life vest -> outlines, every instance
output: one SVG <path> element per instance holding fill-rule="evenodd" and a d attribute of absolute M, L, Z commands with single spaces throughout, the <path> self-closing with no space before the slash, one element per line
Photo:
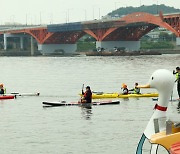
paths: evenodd
<path fill-rule="evenodd" d="M 176 75 L 176 79 L 180 78 L 179 77 L 179 73 L 177 71 Z"/>
<path fill-rule="evenodd" d="M 128 94 L 129 90 L 126 88 L 123 89 L 123 94 Z"/>
<path fill-rule="evenodd" d="M 0 90 L 0 94 L 5 94 L 6 93 L 6 89 L 5 88 L 1 88 Z"/>
<path fill-rule="evenodd" d="M 1 82 L 0 85 L 0 92 L 1 94 L 5 94 L 6 92 L 6 88 L 4 88 L 4 86 Z"/>
<path fill-rule="evenodd" d="M 83 96 L 86 97 L 87 95 L 87 91 L 86 91 Z"/>
<path fill-rule="evenodd" d="M 134 88 L 134 93 L 139 94 L 140 92 L 140 88 Z"/>
<path fill-rule="evenodd" d="M 86 91 L 83 96 L 84 96 L 84 99 L 88 102 L 86 103 L 91 103 L 92 99 L 92 94 L 91 90 L 87 91 Z"/>
<path fill-rule="evenodd" d="M 180 82 L 180 73 L 177 72 L 176 75 L 176 79 L 179 84 Z"/>

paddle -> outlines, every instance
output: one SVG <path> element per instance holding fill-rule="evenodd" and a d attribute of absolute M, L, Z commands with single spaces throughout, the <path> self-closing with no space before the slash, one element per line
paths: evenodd
<path fill-rule="evenodd" d="M 82 86 L 82 95 L 79 102 L 82 103 L 82 98 L 84 94 L 83 90 L 84 88 L 84 83 Z"/>
<path fill-rule="evenodd" d="M 84 83 L 82 86 L 82 95 L 83 95 Z"/>

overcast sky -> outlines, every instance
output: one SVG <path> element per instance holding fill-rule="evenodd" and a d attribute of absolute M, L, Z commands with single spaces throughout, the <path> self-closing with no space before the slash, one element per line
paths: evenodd
<path fill-rule="evenodd" d="M 5 22 L 9 22 L 13 23 L 16 22 L 24 24 L 43 24 L 43 23 L 47 24 L 54 23 L 52 24 L 60 23 L 80 21 L 96 19 L 99 19 L 100 17 L 105 15 L 110 12 L 116 8 L 130 6 L 150 5 L 153 4 L 163 4 L 177 8 L 180 8 L 180 0 L 125 0 L 70 0 L 0 0 L 1 9 L 0 18 L 0 24 L 4 24 Z"/>

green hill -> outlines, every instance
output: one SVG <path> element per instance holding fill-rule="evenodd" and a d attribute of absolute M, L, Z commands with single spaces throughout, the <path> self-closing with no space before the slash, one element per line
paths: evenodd
<path fill-rule="evenodd" d="M 118 17 L 128 14 L 135 12 L 146 12 L 152 14 L 157 14 L 161 11 L 164 13 L 162 14 L 171 13 L 176 13 L 176 12 L 180 13 L 180 9 L 177 9 L 173 7 L 165 6 L 164 4 L 158 5 L 152 4 L 154 5 L 148 6 L 143 5 L 139 7 L 131 7 L 133 6 L 128 7 L 124 7 L 118 8 L 119 9 L 113 11 L 108 14 L 108 16 L 114 17 Z"/>

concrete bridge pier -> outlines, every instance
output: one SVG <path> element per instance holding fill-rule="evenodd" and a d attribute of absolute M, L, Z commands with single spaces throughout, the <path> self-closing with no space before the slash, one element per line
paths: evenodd
<path fill-rule="evenodd" d="M 63 52 L 65 54 L 73 54 L 77 49 L 77 44 L 38 44 L 38 49 L 43 55 L 56 54 Z"/>
<path fill-rule="evenodd" d="M 7 50 L 7 34 L 4 34 L 4 50 Z"/>
<path fill-rule="evenodd" d="M 140 41 L 97 41 L 96 44 L 96 48 L 101 47 L 99 48 L 103 48 L 107 51 L 110 51 L 114 49 L 114 47 L 125 47 L 127 51 L 138 51 L 140 48 Z"/>
<path fill-rule="evenodd" d="M 176 45 L 179 46 L 180 46 L 180 37 L 177 37 L 176 40 Z"/>
<path fill-rule="evenodd" d="M 24 50 L 24 39 L 21 35 L 20 40 L 20 50 Z"/>
<path fill-rule="evenodd" d="M 34 54 L 34 40 L 32 36 L 31 37 L 31 56 L 35 55 Z"/>
<path fill-rule="evenodd" d="M 30 37 L 28 35 L 20 34 L 11 34 L 5 33 L 4 36 L 4 50 L 7 50 L 7 46 L 8 42 L 7 43 L 8 39 L 7 41 L 8 36 L 10 38 L 19 38 L 20 40 L 20 44 L 19 42 L 20 46 L 20 50 L 24 50 L 24 38 L 26 37 Z"/>

